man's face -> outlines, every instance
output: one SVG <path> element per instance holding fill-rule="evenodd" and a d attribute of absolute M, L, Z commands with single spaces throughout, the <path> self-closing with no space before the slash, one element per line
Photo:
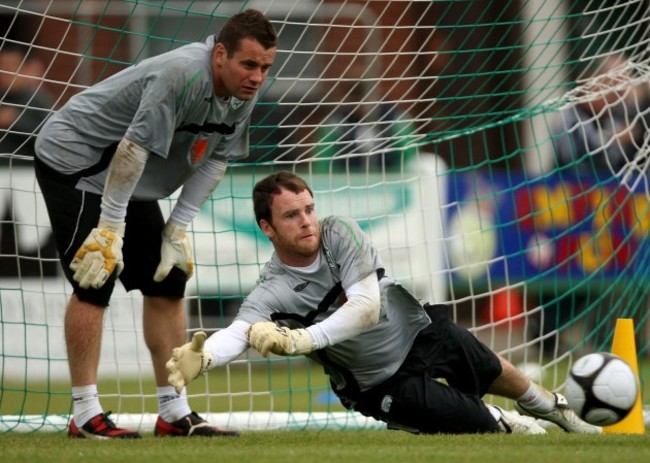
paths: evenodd
<path fill-rule="evenodd" d="M 263 219 L 260 224 L 264 233 L 272 242 L 276 252 L 281 261 L 290 266 L 302 267 L 307 266 L 314 262 L 319 251 L 320 241 L 320 230 L 313 199 L 309 191 L 305 190 L 298 194 L 283 189 L 281 194 L 275 196 L 272 205 L 272 224 Z"/>
<path fill-rule="evenodd" d="M 23 58 L 19 53 L 11 51 L 3 51 L 0 55 L 0 69 L 6 72 L 0 72 L 0 89 L 5 90 L 12 88 L 15 90 L 18 87 L 17 82 L 21 77 L 15 75 L 20 69 Z"/>
<path fill-rule="evenodd" d="M 213 55 L 213 70 L 215 93 L 221 97 L 233 96 L 240 100 L 247 101 L 253 98 L 262 85 L 268 74 L 270 67 L 274 61 L 277 49 L 276 47 L 266 49 L 256 40 L 245 38 L 240 43 L 238 50 L 229 57 L 225 48 L 221 43 L 217 43 Z"/>

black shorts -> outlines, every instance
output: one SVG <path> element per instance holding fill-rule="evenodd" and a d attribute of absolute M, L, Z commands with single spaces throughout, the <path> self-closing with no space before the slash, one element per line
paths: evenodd
<path fill-rule="evenodd" d="M 481 399 L 502 370 L 498 356 L 467 330 L 454 323 L 449 316 L 448 307 L 443 305 L 424 306 L 433 322 L 419 333 L 407 357 L 396 374 L 381 384 L 361 393 L 353 409 L 387 423 L 392 427 L 420 433 L 456 433 L 498 432 L 498 425 Z"/>
<path fill-rule="evenodd" d="M 55 241 L 64 273 L 80 300 L 105 307 L 107 307 L 117 278 L 114 272 L 101 289 L 82 289 L 74 279 L 69 265 L 78 249 L 91 231 L 97 225 L 100 213 L 101 195 L 81 191 L 75 187 L 78 181 L 78 176 L 60 174 L 35 157 L 35 174 L 46 204 Z M 125 235 L 123 249 L 124 269 L 118 278 L 128 291 L 138 289 L 146 296 L 181 298 L 185 295 L 186 275 L 179 269 L 174 267 L 166 279 L 157 284 L 152 278 L 160 261 L 161 234 L 164 226 L 164 220 L 158 201 L 131 201 L 127 209 Z"/>

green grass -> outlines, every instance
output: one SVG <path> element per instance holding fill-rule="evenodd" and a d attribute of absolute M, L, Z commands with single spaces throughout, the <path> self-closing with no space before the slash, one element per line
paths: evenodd
<path fill-rule="evenodd" d="M 218 368 L 191 384 L 188 390 L 191 406 L 198 411 L 220 412 L 257 410 L 262 411 L 344 411 L 338 403 L 323 403 L 320 399 L 329 392 L 328 380 L 319 366 L 302 357 L 288 359 L 258 360 L 249 358 L 249 363 L 233 363 L 227 368 Z M 71 405 L 70 388 L 69 382 L 36 382 L 26 378 L 22 381 L 10 381 L 5 379 L 0 387 L 0 415 L 54 415 L 69 414 Z M 155 396 L 155 385 L 147 369 L 144 378 L 105 378 L 100 381 L 99 390 L 104 410 L 112 410 L 117 413 L 155 413 L 157 409 L 157 400 Z M 642 359 L 639 365 L 643 399 L 647 404 L 650 397 L 650 359 Z M 547 387 L 552 388 L 566 376 L 566 368 L 560 368 L 549 375 L 545 382 Z M 486 401 L 507 406 L 510 402 L 487 395 Z M 209 395 L 202 394 L 207 390 Z"/>
<path fill-rule="evenodd" d="M 526 462 L 617 463 L 650 461 L 650 435 L 570 435 L 554 429 L 544 436 L 482 435 L 450 436 L 417 436 L 395 431 L 376 430 L 372 431 L 321 431 L 245 432 L 237 439 L 184 439 L 172 438 L 160 439 L 146 434 L 142 440 L 101 442 L 68 439 L 63 433 L 7 434 L 0 436 L 0 453 L 2 461 L 11 462 L 47 463 L 81 461 L 116 463 L 120 461 L 144 463 L 198 462 L 211 461 L 234 463 L 312 463 L 317 462 L 354 463 L 475 462 Z"/>
<path fill-rule="evenodd" d="M 142 440 L 102 442 L 69 439 L 64 432 L 0 432 L 0 462 L 54 463 L 71 461 L 161 463 L 193 461 L 197 463 L 205 461 L 255 463 L 259 462 L 306 463 L 321 462 L 352 463 L 413 463 L 421 461 L 456 462 L 496 462 L 609 463 L 650 461 L 650 435 L 608 435 L 592 436 L 570 435 L 551 428 L 546 436 L 481 435 L 459 436 L 416 436 L 401 432 L 381 430 L 331 430 L 319 431 L 311 429 L 304 431 L 246 431 L 238 439 L 159 439 L 146 431 Z M 319 367 L 301 358 L 279 362 L 263 360 L 216 369 L 190 386 L 189 394 L 197 394 L 209 388 L 210 396 L 191 396 L 190 403 L 195 410 L 216 413 L 231 408 L 235 411 L 261 410 L 288 411 L 343 411 L 339 404 L 324 404 L 316 399 L 328 390 L 327 381 Z M 0 389 L 0 414 L 68 414 L 70 409 L 69 383 L 34 383 L 27 380 L 23 383 L 5 384 Z M 155 413 L 157 409 L 154 383 L 148 379 L 124 379 L 104 379 L 100 384 L 104 409 L 122 413 Z M 648 361 L 641 364 L 645 399 L 650 395 L 648 389 Z M 509 403 L 495 402 L 509 408 Z M 486 400 L 494 402 L 494 397 L 488 396 Z"/>
<path fill-rule="evenodd" d="M 327 404 L 318 399 L 329 392 L 328 382 L 321 367 L 302 357 L 290 360 L 252 360 L 250 364 L 239 363 L 213 370 L 205 378 L 201 377 L 189 386 L 190 404 L 196 411 L 217 413 L 231 410 L 242 411 L 254 410 L 265 411 L 343 411 L 341 404 Z M 69 414 L 71 407 L 70 386 L 68 382 L 35 382 L 27 380 L 20 382 L 6 380 L 0 388 L 0 415 L 52 415 Z M 152 378 L 141 379 L 129 378 L 104 378 L 98 385 L 103 408 L 118 413 L 156 413 L 157 409 L 156 389 Z M 202 394 L 208 389 L 209 395 Z"/>

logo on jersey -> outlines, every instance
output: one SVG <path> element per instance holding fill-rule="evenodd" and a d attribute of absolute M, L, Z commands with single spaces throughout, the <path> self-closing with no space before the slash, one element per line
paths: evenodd
<path fill-rule="evenodd" d="M 195 165 L 199 164 L 203 158 L 205 156 L 208 144 L 208 140 L 204 138 L 199 138 L 201 139 L 196 140 L 193 145 L 191 149 L 191 164 Z"/>
<path fill-rule="evenodd" d="M 231 97 L 230 100 L 230 104 L 231 108 L 236 110 L 244 104 L 244 100 L 240 100 L 234 97 Z"/>
<path fill-rule="evenodd" d="M 381 410 L 385 413 L 389 413 L 393 401 L 393 397 L 389 395 L 387 395 L 383 397 L 383 398 L 380 405 Z"/>
<path fill-rule="evenodd" d="M 311 282 L 307 281 L 298 285 L 293 288 L 293 291 L 298 293 L 303 291 L 309 284 Z"/>

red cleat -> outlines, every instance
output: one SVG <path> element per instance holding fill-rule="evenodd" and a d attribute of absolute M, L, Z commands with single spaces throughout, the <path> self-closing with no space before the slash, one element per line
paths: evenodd
<path fill-rule="evenodd" d="M 159 415 L 154 430 L 154 436 L 193 436 L 216 437 L 230 437 L 239 436 L 238 432 L 230 430 L 226 430 L 210 425 L 207 421 L 203 419 L 196 413 L 192 413 L 172 423 L 165 422 Z"/>
<path fill-rule="evenodd" d="M 101 440 L 116 439 L 129 439 L 142 438 L 138 432 L 120 428 L 117 428 L 113 421 L 108 418 L 111 413 L 110 411 L 95 416 L 80 428 L 75 423 L 73 418 L 69 424 L 68 436 L 74 438 L 85 438 Z"/>

